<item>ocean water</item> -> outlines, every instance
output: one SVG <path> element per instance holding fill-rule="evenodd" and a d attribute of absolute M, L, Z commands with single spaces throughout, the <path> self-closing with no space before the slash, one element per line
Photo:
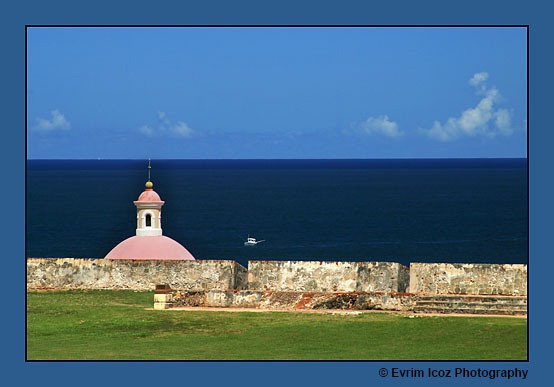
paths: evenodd
<path fill-rule="evenodd" d="M 439 160 L 153 160 L 151 173 L 154 188 L 166 202 L 162 210 L 162 225 L 164 234 L 180 242 L 198 259 L 233 259 L 246 266 L 248 260 L 291 260 L 394 261 L 406 264 L 417 262 L 528 263 L 527 159 L 445 159 Z M 120 241 L 135 234 L 136 210 L 133 202 L 143 190 L 147 175 L 147 162 L 140 160 L 28 160 L 27 164 L 26 247 L 28 257 L 71 257 L 102 258 Z M 254 247 L 246 247 L 242 244 L 248 235 L 266 241 Z"/>

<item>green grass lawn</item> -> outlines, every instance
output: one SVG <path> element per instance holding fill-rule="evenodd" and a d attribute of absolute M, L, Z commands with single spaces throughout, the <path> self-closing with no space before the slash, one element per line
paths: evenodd
<path fill-rule="evenodd" d="M 45 292 L 27 292 L 27 359 L 115 359 L 132 360 L 136 359 L 221 360 L 231 359 L 304 360 L 328 359 L 333 360 L 371 359 L 376 360 L 474 360 L 525 360 L 527 344 L 527 320 L 520 318 L 486 317 L 411 317 L 387 313 L 365 313 L 357 315 L 343 315 L 276 312 L 164 311 L 144 310 L 153 306 L 153 292 L 111 291 L 51 291 Z"/>

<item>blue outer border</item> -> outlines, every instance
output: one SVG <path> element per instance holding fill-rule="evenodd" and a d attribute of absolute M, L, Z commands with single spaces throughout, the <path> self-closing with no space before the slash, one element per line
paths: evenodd
<path fill-rule="evenodd" d="M 333 385 L 407 382 L 411 384 L 433 383 L 428 379 L 405 379 L 379 378 L 377 372 L 380 367 L 427 368 L 453 368 L 459 365 L 468 368 L 523 368 L 531 370 L 527 381 L 509 380 L 514 384 L 549 380 L 550 356 L 547 310 L 552 304 L 548 297 L 550 274 L 547 268 L 553 229 L 548 215 L 552 213 L 553 181 L 549 166 L 550 146 L 554 144 L 551 120 L 552 76 L 553 61 L 550 20 L 553 12 L 540 2 L 531 5 L 518 1 L 482 1 L 468 0 L 457 3 L 446 1 L 394 1 L 375 3 L 364 1 L 337 2 L 333 1 L 303 2 L 285 0 L 269 2 L 256 1 L 156 2 L 142 0 L 119 2 L 100 0 L 89 2 L 64 1 L 50 2 L 31 0 L 2 6 L 2 75 L 4 79 L 1 96 L 4 116 L 9 122 L 3 122 L 3 161 L 4 193 L 10 192 L 3 209 L 7 219 L 14 220 L 9 229 L 4 222 L 2 229 L 3 241 L 8 241 L 2 257 L 4 261 L 4 310 L 2 322 L 5 341 L 2 347 L 4 378 L 24 384 L 57 385 L 159 385 L 174 382 L 178 385 L 220 385 L 314 384 Z M 235 363 L 26 363 L 23 344 L 25 335 L 23 278 L 24 250 L 25 149 L 24 26 L 30 24 L 302 24 L 391 24 L 398 25 L 491 24 L 530 25 L 530 158 L 530 363 Z M 489 379 L 441 379 L 450 383 L 489 383 Z"/>

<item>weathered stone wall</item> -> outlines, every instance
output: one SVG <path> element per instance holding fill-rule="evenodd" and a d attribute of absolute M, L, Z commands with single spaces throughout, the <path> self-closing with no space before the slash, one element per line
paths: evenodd
<path fill-rule="evenodd" d="M 153 290 L 156 284 L 167 284 L 173 289 L 184 291 L 227 290 L 247 289 L 268 292 L 332 293 L 343 292 L 406 292 L 409 286 L 409 293 L 432 294 L 527 295 L 527 265 L 456 264 L 412 263 L 409 270 L 398 263 L 384 262 L 320 262 L 288 261 L 249 261 L 249 271 L 234 261 L 225 260 L 169 261 L 150 260 L 146 261 L 63 258 L 28 258 L 27 263 L 27 288 L 32 289 L 116 289 Z M 240 297 L 254 298 L 258 296 L 244 293 Z"/>
<path fill-rule="evenodd" d="M 192 306 L 253 308 L 277 310 L 318 309 L 378 310 L 408 311 L 414 307 L 416 299 L 413 295 L 402 293 L 376 292 L 317 293 L 311 292 L 288 292 L 253 290 L 211 290 L 203 292 L 192 292 L 174 291 L 172 297 L 172 307 Z"/>
<path fill-rule="evenodd" d="M 409 284 L 409 275 L 408 268 L 398 263 L 390 262 L 331 262 L 309 261 L 248 261 L 248 289 L 277 291 L 314 292 L 405 292 Z"/>
<path fill-rule="evenodd" d="M 27 288 L 32 289 L 50 288 L 59 289 L 114 289 L 153 290 L 156 284 L 167 284 L 176 289 L 195 291 L 214 289 L 246 289 L 246 269 L 235 261 L 227 260 L 166 261 L 154 260 L 116 260 L 65 258 L 28 258 L 27 263 Z"/>
<path fill-rule="evenodd" d="M 430 295 L 406 293 L 384 292 L 340 292 L 332 293 L 266 291 L 260 290 L 208 290 L 199 292 L 181 291 L 173 291 L 169 294 L 154 294 L 154 309 L 163 309 L 191 307 L 248 308 L 264 310 L 281 310 L 288 311 L 313 310 L 335 310 L 368 311 L 376 310 L 418 313 L 446 314 L 501 315 L 523 316 L 527 315 L 527 296 L 487 295 L 464 295 L 460 294 L 440 295 Z"/>
<path fill-rule="evenodd" d="M 442 294 L 464 294 L 487 295 L 527 295 L 527 265 L 521 264 L 458 264 L 436 263 L 410 263 L 410 293 Z"/>

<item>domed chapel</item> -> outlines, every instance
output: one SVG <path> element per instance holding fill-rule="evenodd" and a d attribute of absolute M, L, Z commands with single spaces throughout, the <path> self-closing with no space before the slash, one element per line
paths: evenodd
<path fill-rule="evenodd" d="M 161 208 L 165 202 L 161 200 L 160 196 L 153 189 L 153 184 L 150 180 L 150 162 L 149 160 L 148 171 L 148 180 L 145 185 L 146 189 L 141 193 L 137 200 L 133 202 L 137 209 L 137 220 L 136 235 L 126 239 L 113 248 L 104 259 L 121 260 L 192 260 L 196 259 L 192 255 L 186 248 L 176 241 L 166 236 L 162 235 L 161 216 Z"/>

